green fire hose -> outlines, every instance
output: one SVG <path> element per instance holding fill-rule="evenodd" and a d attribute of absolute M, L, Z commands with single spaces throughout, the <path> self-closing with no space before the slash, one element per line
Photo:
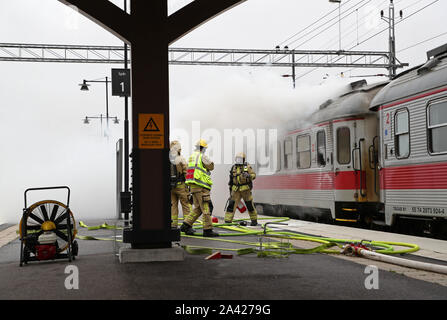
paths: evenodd
<path fill-rule="evenodd" d="M 375 252 L 386 254 L 405 254 L 415 252 L 419 250 L 419 246 L 415 244 L 397 242 L 338 239 L 306 235 L 290 231 L 274 231 L 264 224 L 262 230 L 257 229 L 253 229 L 239 225 L 239 222 L 245 221 L 250 219 L 239 219 L 229 224 L 224 224 L 214 223 L 213 227 L 221 228 L 230 231 L 226 233 L 220 233 L 220 236 L 215 238 L 203 238 L 202 235 L 188 235 L 182 234 L 183 237 L 202 239 L 236 244 L 244 247 L 240 248 L 223 248 L 188 245 L 183 246 L 186 252 L 193 254 L 210 254 L 214 251 L 234 251 L 238 255 L 257 253 L 259 257 L 272 256 L 283 256 L 291 254 L 306 254 L 319 253 L 340 254 L 344 245 L 353 243 L 355 244 L 360 243 L 368 247 Z M 265 237 L 269 239 L 276 239 L 287 240 L 288 242 L 257 242 L 227 239 L 224 238 L 234 236 L 256 236 Z M 122 228 L 104 223 L 98 226 L 88 226 L 81 221 L 79 223 L 80 227 L 90 230 L 111 229 L 122 229 Z M 295 247 L 289 241 L 296 240 L 314 242 L 319 244 L 316 247 L 305 249 Z M 81 240 L 109 240 L 122 241 L 112 238 L 107 238 L 87 236 L 83 236 L 78 234 L 77 238 Z M 273 224 L 291 220 L 287 217 L 273 218 L 260 218 L 257 220 L 270 220 Z M 204 225 L 199 221 L 194 224 L 194 228 L 200 229 Z M 404 247 L 405 249 L 396 250 L 394 247 Z"/>

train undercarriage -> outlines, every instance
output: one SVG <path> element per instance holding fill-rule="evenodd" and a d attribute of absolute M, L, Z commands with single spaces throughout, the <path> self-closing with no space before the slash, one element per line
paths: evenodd
<path fill-rule="evenodd" d="M 363 204 L 339 202 L 335 204 L 336 212 L 335 218 L 331 215 L 331 210 L 327 208 L 317 208 L 275 204 L 256 203 L 256 208 L 259 214 L 270 216 L 283 217 L 307 221 L 370 229 L 403 234 L 447 240 L 447 219 L 443 218 L 404 216 L 396 216 L 391 226 L 385 224 L 385 219 L 382 205 L 378 203 L 373 204 L 369 203 Z"/>

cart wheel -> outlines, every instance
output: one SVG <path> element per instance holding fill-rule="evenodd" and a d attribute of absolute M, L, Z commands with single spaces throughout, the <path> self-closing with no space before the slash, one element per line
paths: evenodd
<path fill-rule="evenodd" d="M 33 234 L 38 238 L 43 232 L 42 225 L 46 224 L 46 229 L 50 228 L 58 237 L 57 244 L 58 248 L 56 252 L 60 253 L 64 251 L 68 248 L 67 220 L 67 216 L 69 217 L 71 233 L 71 239 L 72 245 L 77 233 L 75 220 L 72 213 L 65 204 L 52 200 L 44 200 L 31 205 L 24 213 L 23 217 L 20 222 L 19 229 L 21 239 L 25 239 L 28 235 Z M 25 264 L 27 260 L 25 256 Z"/>

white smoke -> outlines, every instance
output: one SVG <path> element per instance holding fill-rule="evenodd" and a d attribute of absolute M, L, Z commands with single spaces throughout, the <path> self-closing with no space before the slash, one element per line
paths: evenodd
<path fill-rule="evenodd" d="M 104 85 L 91 86 L 88 92 L 79 91 L 79 67 L 75 65 L 13 64 L 7 70 L 5 81 L 1 81 L 0 126 L 0 200 L 0 223 L 19 223 L 24 205 L 24 191 L 29 188 L 66 185 L 72 189 L 70 207 L 76 219 L 102 219 L 115 217 L 115 142 L 124 135 L 122 122 L 118 125 L 110 121 L 108 130 L 104 119 L 102 125 L 99 119 L 92 119 L 89 125 L 83 123 L 84 116 L 98 116 L 105 113 Z M 29 192 L 28 206 L 37 201 L 49 199 L 67 203 L 65 191 Z M 123 101 L 115 97 L 109 99 L 110 114 L 122 119 Z M 51 83 L 41 80 L 43 73 L 55 74 L 59 67 L 63 70 L 64 75 L 54 79 Z M 91 66 L 92 74 L 104 74 L 103 66 Z M 104 131 L 108 132 L 109 138 L 104 136 Z"/>
<path fill-rule="evenodd" d="M 258 132 L 263 129 L 277 129 L 279 135 L 286 125 L 305 118 L 317 109 L 325 101 L 338 96 L 347 90 L 346 81 L 336 81 L 316 86 L 299 85 L 294 89 L 284 83 L 283 79 L 273 72 L 269 71 L 262 71 L 252 78 L 242 71 L 235 72 L 218 81 L 212 81 L 189 87 L 189 91 L 181 99 L 174 97 L 171 101 L 171 140 L 178 140 L 182 143 L 183 156 L 188 158 L 196 141 L 200 138 L 217 137 L 218 142 L 213 140 L 207 153 L 218 164 L 212 174 L 213 182 L 212 198 L 215 208 L 214 215 L 223 216 L 223 209 L 229 193 L 228 186 L 228 174 L 236 152 L 249 150 L 251 146 L 245 146 L 245 150 L 241 150 L 234 145 L 235 141 L 224 141 L 225 131 L 239 129 L 240 133 L 246 131 Z M 193 132 L 199 122 L 200 134 Z M 216 148 L 216 143 L 220 144 L 221 148 Z M 225 148 L 229 143 L 231 148 Z M 253 158 L 250 163 L 254 165 Z M 230 159 L 229 163 L 224 159 Z"/>
<path fill-rule="evenodd" d="M 0 108 L 0 149 L 2 153 L 0 187 L 1 196 L 0 223 L 17 223 L 20 219 L 24 205 L 23 194 L 26 188 L 46 186 L 68 185 L 72 191 L 70 204 L 76 219 L 102 219 L 115 217 L 115 143 L 122 135 L 122 122 L 118 125 L 110 123 L 109 139 L 103 136 L 99 120 L 86 125 L 81 122 L 84 115 L 95 115 L 103 110 L 103 87 L 97 86 L 88 93 L 81 93 L 78 86 L 79 78 L 76 66 L 65 66 L 66 76 L 60 80 L 63 90 L 54 95 L 50 85 L 38 81 L 43 65 L 16 66 L 15 68 L 28 72 L 29 67 L 37 70 L 21 83 L 17 81 L 3 82 L 2 98 L 9 102 Z M 225 130 L 239 129 L 243 131 L 247 129 L 281 128 L 284 123 L 308 115 L 327 99 L 339 94 L 345 87 L 345 83 L 335 83 L 318 86 L 308 86 L 300 85 L 294 90 L 275 73 L 266 71 L 250 76 L 242 71 L 224 72 L 225 76 L 208 81 L 186 83 L 177 83 L 176 70 L 171 75 L 171 132 L 182 129 L 186 136 L 177 138 L 183 143 L 183 155 L 188 158 L 195 142 L 191 131 L 192 121 L 200 121 L 199 137 L 204 132 L 220 134 L 223 140 Z M 212 194 L 216 215 L 222 215 L 228 192 L 228 171 L 230 163 L 217 165 L 213 175 L 214 185 Z M 51 199 L 65 202 L 64 192 L 31 193 L 28 205 L 38 200 Z M 113 97 L 110 108 L 111 113 L 122 119 L 122 100 Z M 208 154 L 215 158 L 217 154 L 210 148 Z M 101 74 L 100 67 L 91 73 Z M 226 156 L 222 148 L 221 161 Z M 240 152 L 235 147 L 232 153 Z M 233 160 L 233 154 L 228 159 Z"/>

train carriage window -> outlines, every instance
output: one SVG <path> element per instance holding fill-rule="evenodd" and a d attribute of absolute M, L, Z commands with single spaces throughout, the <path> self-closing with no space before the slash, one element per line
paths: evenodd
<path fill-rule="evenodd" d="M 407 109 L 403 109 L 397 111 L 395 115 L 395 140 L 396 158 L 407 158 L 410 153 L 410 145 L 409 122 L 409 113 Z"/>
<path fill-rule="evenodd" d="M 428 141 L 429 149 L 430 153 L 443 153 L 447 152 L 447 101 L 430 104 L 428 110 Z"/>
<path fill-rule="evenodd" d="M 324 167 L 326 164 L 326 142 L 325 131 L 323 130 L 317 132 L 317 162 L 318 166 L 320 166 Z"/>
<path fill-rule="evenodd" d="M 293 151 L 292 138 L 287 138 L 284 142 L 284 169 L 292 169 L 293 155 Z"/>
<path fill-rule="evenodd" d="M 337 160 L 339 164 L 349 164 L 351 161 L 350 135 L 350 129 L 347 127 L 341 127 L 337 129 Z"/>
<path fill-rule="evenodd" d="M 281 169 L 281 143 L 277 140 L 276 143 L 271 143 L 269 149 L 269 153 L 268 166 L 271 173 L 275 173 L 280 171 Z"/>
<path fill-rule="evenodd" d="M 298 136 L 297 139 L 297 168 L 303 169 L 308 168 L 310 168 L 311 164 L 311 148 L 310 135 L 308 134 L 306 135 Z"/>

